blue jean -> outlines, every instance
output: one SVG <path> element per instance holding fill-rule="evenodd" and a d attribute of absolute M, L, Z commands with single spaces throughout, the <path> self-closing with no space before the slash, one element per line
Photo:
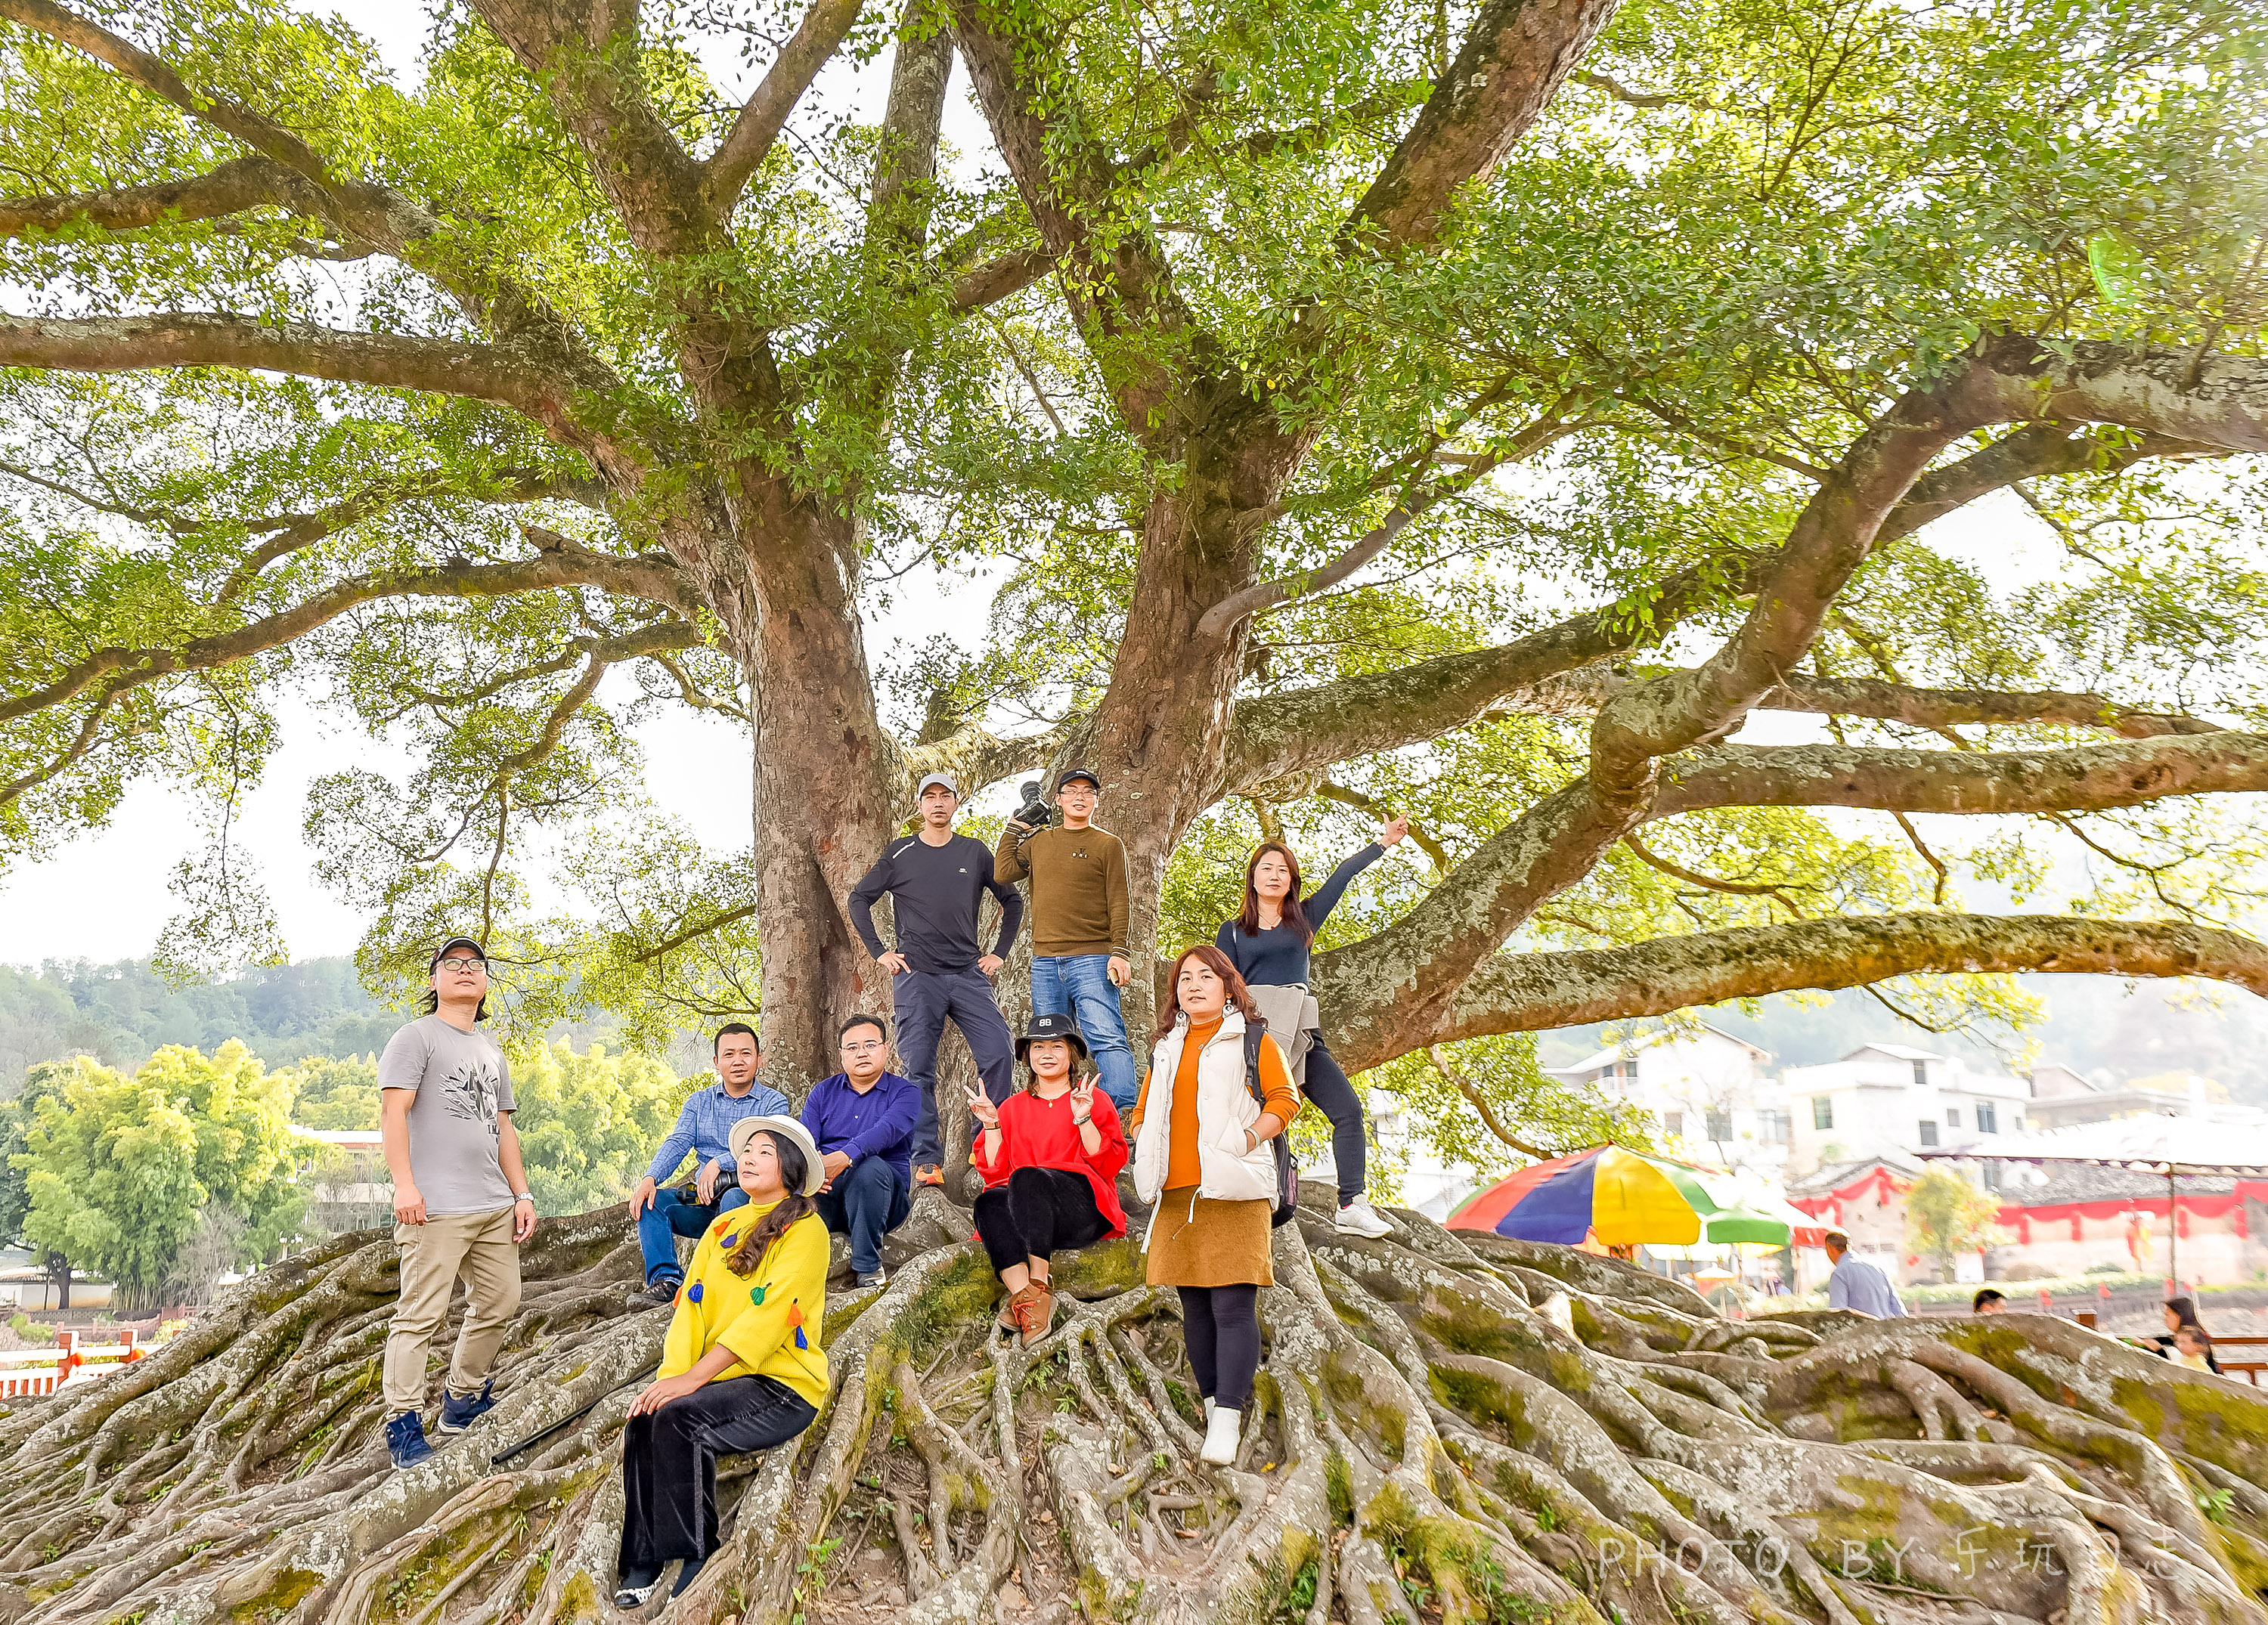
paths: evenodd
<path fill-rule="evenodd" d="M 662 1274 L 682 1279 L 674 1238 L 680 1236 L 699 1238 L 719 1214 L 747 1203 L 747 1195 L 720 1173 L 718 1202 L 706 1205 L 686 1199 L 675 1187 L 658 1188 L 653 1202 L 638 1215 L 637 1232 L 648 1281 Z"/>
<path fill-rule="evenodd" d="M 861 1276 L 880 1269 L 880 1243 L 883 1235 L 902 1224 L 910 1213 L 911 1194 L 908 1178 L 881 1157 L 869 1155 L 859 1159 L 833 1181 L 833 1188 L 816 1195 L 813 1199 L 818 1213 L 830 1232 L 850 1235 L 851 1266 Z"/>
<path fill-rule="evenodd" d="M 1135 1065 L 1127 1038 L 1118 989 L 1108 978 L 1107 954 L 1034 957 L 1030 974 L 1033 1013 L 1070 1015 L 1076 1021 L 1094 1060 L 1102 1088 L 1123 1114 L 1132 1112 L 1138 1095 Z"/>
<path fill-rule="evenodd" d="M 1013 1090 L 1013 1041 L 995 999 L 992 982 L 974 967 L 957 973 L 902 972 L 892 978 L 896 1046 L 906 1075 L 920 1089 L 922 1103 L 911 1144 L 912 1165 L 917 1168 L 943 1162 L 936 1091 L 936 1056 L 945 1021 L 950 1017 L 966 1040 L 988 1096 L 996 1104 L 1004 1102 Z"/>

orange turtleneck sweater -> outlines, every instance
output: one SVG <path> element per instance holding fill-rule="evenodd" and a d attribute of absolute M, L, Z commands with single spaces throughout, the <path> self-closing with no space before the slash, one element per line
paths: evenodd
<path fill-rule="evenodd" d="M 1220 1018 L 1189 1026 L 1179 1059 L 1172 1096 L 1166 1190 L 1195 1187 L 1202 1181 L 1197 1145 L 1197 1067 L 1202 1051 L 1221 1027 Z M 1287 1125 L 1300 1109 L 1300 1102 L 1278 1046 L 1270 1042 L 1260 1047 L 1260 1078 L 1265 1101 L 1264 1111 L 1274 1114 Z M 1129 1121 L 1129 1134 L 1138 1130 L 1144 1118 L 1150 1079 L 1145 1074 L 1138 1103 Z"/>

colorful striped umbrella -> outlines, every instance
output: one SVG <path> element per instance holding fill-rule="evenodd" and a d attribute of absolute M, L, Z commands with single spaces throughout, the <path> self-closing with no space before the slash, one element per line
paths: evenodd
<path fill-rule="evenodd" d="M 1742 1193 L 1731 1175 L 1610 1144 L 1538 1164 L 1476 1194 L 1448 1219 L 1449 1227 L 1488 1231 L 1514 1239 L 1577 1245 L 1590 1233 L 1607 1245 L 1749 1242 L 1786 1243 L 1793 1226 L 1806 1222 L 1803 1216 L 1781 1202 Z"/>

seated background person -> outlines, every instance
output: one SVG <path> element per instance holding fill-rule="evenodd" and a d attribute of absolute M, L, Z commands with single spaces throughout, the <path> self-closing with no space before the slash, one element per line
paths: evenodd
<path fill-rule="evenodd" d="M 821 1178 L 815 1206 L 828 1231 L 850 1236 L 851 1261 L 860 1287 L 881 1286 L 887 1279 L 879 1248 L 882 1235 L 903 1224 L 910 1212 L 910 1143 L 920 1110 L 920 1092 L 910 1079 L 887 1070 L 889 1041 L 881 1018 L 864 1014 L 851 1018 L 841 1029 L 839 1055 L 844 1070 L 813 1086 L 800 1115 L 821 1151 Z"/>
<path fill-rule="evenodd" d="M 1028 1087 L 997 1106 L 980 1091 L 968 1092 L 968 1107 L 983 1129 L 972 1153 L 989 1186 L 974 1204 L 977 1227 L 993 1267 L 1010 1293 L 999 1320 L 1004 1329 L 1020 1334 L 1027 1348 L 1047 1335 L 1053 1319 L 1050 1255 L 1056 1249 L 1081 1247 L 1125 1233 L 1126 1219 L 1116 1191 L 1116 1178 L 1127 1161 L 1127 1146 L 1116 1108 L 1107 1095 L 1098 1095 L 1092 1072 L 1073 1082 L 1073 1065 L 1088 1061 L 1087 1048 L 1068 1015 L 1035 1015 L 1017 1047 L 1018 1058 L 1030 1068 Z"/>
<path fill-rule="evenodd" d="M 740 1206 L 747 1199 L 739 1187 L 728 1136 L 738 1123 L 755 1115 L 793 1116 L 788 1099 L 757 1080 L 761 1057 L 756 1033 L 747 1025 L 735 1023 L 720 1029 L 713 1047 L 718 1084 L 691 1094 L 630 1199 L 646 1274 L 646 1286 L 629 1300 L 635 1309 L 672 1304 L 682 1277 L 674 1238 L 701 1236 L 719 1214 Z M 695 1200 L 688 1201 L 678 1188 L 659 1186 L 675 1172 L 689 1150 L 696 1157 Z"/>
<path fill-rule="evenodd" d="M 720 1216 L 703 1235 L 667 1334 L 659 1379 L 633 1401 L 623 1439 L 624 1510 L 616 1606 L 633 1608 L 647 1601 L 669 1562 L 684 1560 L 674 1593 L 681 1594 L 720 1542 L 714 1476 L 718 1455 L 770 1449 L 797 1437 L 814 1421 L 828 1390 L 828 1371 L 821 1342 L 830 1244 L 812 1202 L 819 1175 L 819 1151 L 802 1123 L 791 1116 L 750 1117 L 734 1126 L 729 1147 L 747 1206 Z"/>

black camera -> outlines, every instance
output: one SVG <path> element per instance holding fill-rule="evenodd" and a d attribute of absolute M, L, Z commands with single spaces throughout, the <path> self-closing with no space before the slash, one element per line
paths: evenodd
<path fill-rule="evenodd" d="M 1055 810 L 1042 796 L 1041 781 L 1027 781 L 1020 788 L 1024 802 L 1012 816 L 1013 820 L 1034 830 L 1048 827 L 1053 820 Z"/>

